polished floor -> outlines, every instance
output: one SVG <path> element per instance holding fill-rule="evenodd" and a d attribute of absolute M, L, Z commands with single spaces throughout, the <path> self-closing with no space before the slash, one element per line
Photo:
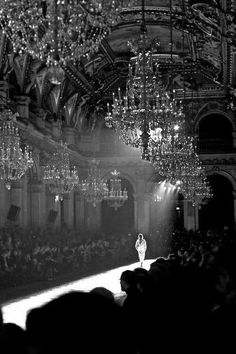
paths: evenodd
<path fill-rule="evenodd" d="M 104 287 L 113 292 L 115 298 L 120 298 L 125 295 L 123 294 L 120 288 L 120 276 L 123 271 L 128 269 L 132 270 L 140 266 L 140 263 L 134 263 L 120 267 L 98 274 L 80 279 L 80 280 L 71 282 L 49 289 L 46 291 L 39 292 L 29 296 L 23 297 L 14 300 L 2 305 L 3 316 L 4 322 L 10 322 L 15 323 L 25 329 L 25 321 L 27 313 L 30 309 L 40 306 L 57 297 L 65 293 L 72 291 L 89 291 L 96 287 Z M 154 260 L 145 260 L 143 266 L 147 271 Z"/>

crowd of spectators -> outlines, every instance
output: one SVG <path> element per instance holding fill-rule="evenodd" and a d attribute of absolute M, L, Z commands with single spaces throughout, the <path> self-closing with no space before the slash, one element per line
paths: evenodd
<path fill-rule="evenodd" d="M 124 270 L 120 275 L 120 283 L 121 289 L 126 295 L 122 301 L 118 302 L 114 295 L 106 288 L 96 288 L 88 292 L 70 292 L 59 297 L 38 308 L 32 309 L 27 315 L 25 330 L 14 324 L 4 323 L 0 324 L 0 347 L 4 349 L 3 354 L 15 353 L 36 354 L 81 353 L 85 354 L 104 353 L 151 354 L 163 351 L 168 352 L 178 351 L 182 353 L 217 352 L 232 353 L 235 349 L 236 295 L 236 241 L 235 234 L 228 229 L 219 234 L 209 229 L 205 234 L 183 231 L 174 232 L 171 239 L 171 252 L 165 257 L 158 256 L 150 265 L 150 269 L 138 268 L 131 270 Z"/>
<path fill-rule="evenodd" d="M 50 235 L 37 231 L 23 231 L 17 228 L 7 229 L 0 229 L 0 287 L 13 286 L 32 283 L 37 281 L 52 280 L 64 275 L 74 275 L 78 276 L 123 264 L 134 260 L 132 251 L 133 243 L 132 237 L 112 235 L 107 236 L 101 235 L 92 238 L 79 237 L 74 232 L 69 236 L 63 232 Z"/>

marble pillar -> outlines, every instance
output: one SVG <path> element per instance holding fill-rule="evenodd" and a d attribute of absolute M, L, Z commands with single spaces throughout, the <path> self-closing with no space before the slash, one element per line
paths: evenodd
<path fill-rule="evenodd" d="M 8 87 L 8 83 L 5 81 L 0 80 L 0 98 L 1 96 L 0 103 L 0 108 L 2 108 L 6 107 L 7 101 L 7 95 Z"/>
<path fill-rule="evenodd" d="M 86 228 L 88 232 L 95 233 L 100 231 L 101 227 L 101 203 L 97 203 L 94 207 L 92 203 L 86 203 Z"/>
<path fill-rule="evenodd" d="M 17 108 L 17 112 L 18 112 L 21 119 L 21 120 L 26 122 L 27 124 L 29 117 L 29 108 L 30 98 L 28 96 L 22 95 L 20 96 L 15 96 L 14 99 L 16 100 Z"/>
<path fill-rule="evenodd" d="M 17 216 L 13 215 L 13 217 L 12 221 L 13 221 L 22 226 L 23 226 L 24 222 L 24 217 L 23 198 L 23 189 L 24 185 L 23 180 L 22 180 L 12 183 L 11 187 L 10 196 L 10 209 L 12 205 L 12 207 Z"/>
<path fill-rule="evenodd" d="M 236 148 L 236 131 L 234 131 L 232 132 L 233 144 L 233 148 Z"/>
<path fill-rule="evenodd" d="M 193 206 L 191 201 L 185 200 L 184 201 L 184 228 L 187 230 L 198 230 L 199 226 L 199 209 L 197 206 Z"/>
<path fill-rule="evenodd" d="M 45 208 L 44 207 L 44 200 L 42 191 L 43 187 L 43 184 L 39 181 L 34 181 L 31 185 L 31 223 L 32 227 L 40 227 L 44 226 L 42 224 L 44 220 L 44 217 L 43 212 Z"/>
<path fill-rule="evenodd" d="M 236 230 L 236 191 L 233 191 L 234 205 L 234 226 Z"/>
<path fill-rule="evenodd" d="M 10 205 L 10 194 L 11 194 L 9 190 L 7 190 L 3 182 L 0 182 L 0 227 L 3 227 L 6 221 L 7 216 Z"/>
<path fill-rule="evenodd" d="M 68 194 L 66 194 L 64 195 L 63 200 L 64 205 L 63 206 L 63 214 L 64 212 L 63 220 L 65 224 L 68 229 L 73 229 L 74 227 L 74 193 L 72 192 Z"/>
<path fill-rule="evenodd" d="M 75 132 L 73 127 L 65 126 L 67 127 L 63 127 L 62 132 L 63 130 L 63 134 L 66 142 L 70 147 L 70 145 L 74 145 L 75 143 Z"/>
<path fill-rule="evenodd" d="M 85 228 L 85 209 L 84 198 L 79 193 L 75 193 L 75 225 L 76 229 L 80 232 L 84 232 Z"/>
<path fill-rule="evenodd" d="M 59 120 L 57 121 L 53 121 L 51 125 L 52 133 L 53 138 L 58 139 L 61 137 L 61 126 Z"/>
<path fill-rule="evenodd" d="M 138 195 L 135 199 L 135 216 L 136 220 L 135 221 L 136 231 L 138 232 L 145 233 L 149 233 L 150 225 L 150 195 L 145 193 L 142 195 Z"/>

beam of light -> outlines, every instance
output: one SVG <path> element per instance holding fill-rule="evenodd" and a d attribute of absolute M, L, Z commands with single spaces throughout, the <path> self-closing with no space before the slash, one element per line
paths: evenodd
<path fill-rule="evenodd" d="M 150 204 L 152 209 L 151 213 L 152 217 L 152 225 L 151 225 L 153 237 L 153 241 L 156 246 L 156 256 L 160 255 L 165 256 L 169 251 L 171 243 L 171 235 L 174 227 L 175 219 L 175 205 L 178 198 L 178 194 L 179 190 L 178 186 L 172 185 L 169 181 L 165 180 L 156 184 L 153 194 L 153 201 L 155 202 Z"/>
<path fill-rule="evenodd" d="M 91 290 L 96 287 L 104 287 L 111 291 L 117 299 L 125 295 L 121 290 L 120 285 L 120 276 L 122 272 L 128 269 L 133 270 L 141 265 L 139 262 L 113 269 L 102 273 L 87 277 L 81 279 L 76 281 L 71 282 L 43 291 L 18 299 L 9 302 L 2 305 L 3 319 L 5 323 L 14 323 L 20 326 L 20 327 L 25 328 L 25 322 L 27 314 L 31 309 L 41 306 L 51 300 L 56 298 L 61 295 L 67 293 L 71 291 L 83 291 L 87 292 Z M 155 259 L 149 260 L 144 261 L 143 267 L 148 270 L 149 270 L 151 264 Z"/>

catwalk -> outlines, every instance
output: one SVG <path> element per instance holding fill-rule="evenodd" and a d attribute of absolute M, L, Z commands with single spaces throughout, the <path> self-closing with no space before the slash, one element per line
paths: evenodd
<path fill-rule="evenodd" d="M 96 287 L 104 287 L 108 289 L 113 292 L 116 299 L 120 298 L 125 295 L 120 288 L 120 276 L 123 271 L 128 269 L 132 270 L 140 266 L 139 262 L 113 269 L 102 273 L 87 277 L 52 288 L 45 291 L 39 292 L 32 295 L 9 302 L 2 305 L 3 316 L 4 322 L 10 322 L 15 323 L 25 329 L 25 321 L 27 313 L 30 309 L 40 306 L 57 297 L 65 293 L 72 291 L 89 291 Z M 143 266 L 147 271 L 154 260 L 145 260 Z"/>

